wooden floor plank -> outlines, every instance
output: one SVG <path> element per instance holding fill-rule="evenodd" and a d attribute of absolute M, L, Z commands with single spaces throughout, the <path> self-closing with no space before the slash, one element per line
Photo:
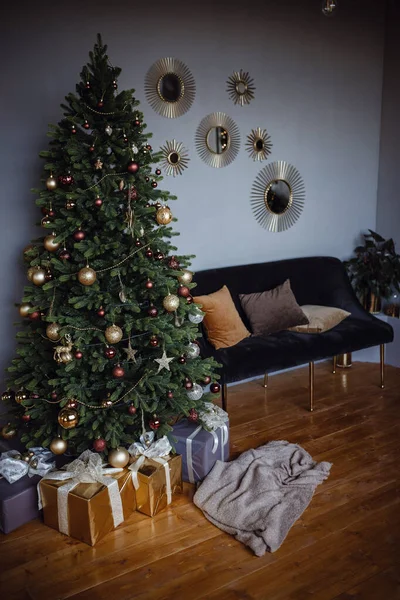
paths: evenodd
<path fill-rule="evenodd" d="M 0 589 L 7 600 L 108 599 L 114 595 L 117 600 L 195 600 L 199 599 L 288 600 L 400 600 L 400 471 L 398 467 L 398 450 L 400 435 L 400 370 L 388 366 L 386 390 L 379 389 L 379 366 L 355 363 L 351 369 L 332 375 L 329 363 L 316 364 L 316 413 L 308 413 L 307 368 L 270 377 L 268 390 L 264 389 L 257 380 L 229 388 L 232 456 L 273 439 L 283 439 L 300 444 L 317 460 L 327 460 L 333 463 L 330 478 L 318 487 L 310 505 L 293 527 L 283 545 L 277 552 L 257 558 L 244 546 L 209 523 L 191 502 L 195 487 L 186 484 L 183 495 L 176 497 L 172 506 L 152 519 L 138 513 L 92 548 L 48 528 L 36 520 L 6 536 L 0 534 Z"/>

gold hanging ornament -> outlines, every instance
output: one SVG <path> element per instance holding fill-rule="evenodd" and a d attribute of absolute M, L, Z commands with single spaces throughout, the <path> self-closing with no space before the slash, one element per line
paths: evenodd
<path fill-rule="evenodd" d="M 53 233 L 49 235 L 44 238 L 44 246 L 47 251 L 51 252 L 55 252 L 59 249 L 60 245 L 60 243 L 55 241 L 56 237 L 56 235 L 53 231 Z"/>
<path fill-rule="evenodd" d="M 1 435 L 4 439 L 8 440 L 14 438 L 17 434 L 17 429 L 14 427 L 9 423 L 8 424 L 4 426 L 1 430 Z"/>
<path fill-rule="evenodd" d="M 156 220 L 159 225 L 165 225 L 169 224 L 172 220 L 173 216 L 171 210 L 166 206 L 161 206 L 157 211 L 156 216 Z"/>
<path fill-rule="evenodd" d="M 33 274 L 37 271 L 37 267 L 29 267 L 27 271 L 27 277 L 30 282 L 32 282 L 33 276 Z"/>
<path fill-rule="evenodd" d="M 129 452 L 124 448 L 118 447 L 118 448 L 110 450 L 108 454 L 108 462 L 112 467 L 117 468 L 124 468 L 128 464 L 130 457 Z"/>
<path fill-rule="evenodd" d="M 179 297 L 173 294 L 168 294 L 163 300 L 163 305 L 164 309 L 168 312 L 173 312 L 177 310 L 179 306 Z"/>
<path fill-rule="evenodd" d="M 46 282 L 46 272 L 43 268 L 38 267 L 33 271 L 31 280 L 33 284 L 39 287 L 45 284 Z M 28 277 L 29 279 L 29 274 Z"/>
<path fill-rule="evenodd" d="M 66 441 L 61 438 L 61 436 L 56 436 L 50 443 L 49 448 L 53 454 L 58 455 L 60 455 L 66 452 L 68 445 Z"/>
<path fill-rule="evenodd" d="M 25 318 L 29 316 L 29 313 L 32 307 L 29 303 L 22 303 L 19 307 L 19 313 L 21 317 Z"/>
<path fill-rule="evenodd" d="M 192 282 L 193 277 L 193 273 L 189 270 L 187 269 L 183 269 L 182 272 L 182 274 L 177 277 L 178 281 L 182 284 L 186 285 Z"/>
<path fill-rule="evenodd" d="M 81 284 L 85 286 L 90 286 L 94 284 L 97 278 L 96 272 L 88 266 L 87 266 L 83 268 L 78 272 L 78 279 Z"/>
<path fill-rule="evenodd" d="M 65 346 L 60 345 L 55 347 L 54 351 L 53 358 L 57 363 L 62 363 L 66 364 L 72 361 L 73 359 L 72 349 L 73 345 L 71 338 L 68 333 L 65 337 L 66 342 L 67 342 Z"/>
<path fill-rule="evenodd" d="M 121 328 L 115 325 L 113 325 L 108 327 L 105 331 L 105 337 L 107 341 L 111 344 L 113 344 L 117 343 L 121 340 L 123 336 L 123 332 Z"/>
<path fill-rule="evenodd" d="M 74 409 L 64 407 L 59 413 L 58 416 L 58 422 L 60 426 L 67 430 L 75 428 L 78 424 L 79 420 L 77 411 Z"/>
<path fill-rule="evenodd" d="M 16 392 L 15 397 L 15 401 L 19 404 L 20 404 L 28 399 L 29 397 L 28 393 L 23 389 L 21 388 L 20 390 Z"/>
<path fill-rule="evenodd" d="M 61 328 L 59 324 L 55 323 L 52 323 L 47 326 L 46 330 L 46 334 L 49 339 L 53 341 L 58 341 L 60 338 L 60 332 Z"/>
<path fill-rule="evenodd" d="M 72 210 L 74 209 L 76 205 L 75 201 L 71 199 L 67 199 L 65 206 L 66 210 Z"/>
<path fill-rule="evenodd" d="M 49 191 L 52 191 L 56 189 L 58 184 L 56 179 L 51 173 L 50 175 L 46 180 L 46 186 Z"/>

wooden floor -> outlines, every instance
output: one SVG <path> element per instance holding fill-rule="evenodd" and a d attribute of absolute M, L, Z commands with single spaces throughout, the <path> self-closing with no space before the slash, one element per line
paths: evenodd
<path fill-rule="evenodd" d="M 279 551 L 257 558 L 244 546 L 209 523 L 191 502 L 193 490 L 189 484 L 170 508 L 152 519 L 137 513 L 93 548 L 64 536 L 35 520 L 9 535 L 0 537 L 1 598 L 5 600 L 19 599 L 54 600 L 67 598 L 90 600 L 170 599 L 179 600 L 203 599 L 212 600 L 348 600 L 352 599 L 385 600 L 400 599 L 400 370 L 388 366 L 386 390 L 378 388 L 379 366 L 357 363 L 350 369 L 331 374 L 329 363 L 316 365 L 316 411 L 308 413 L 307 368 L 271 377 L 267 392 L 257 381 L 230 388 L 229 406 L 231 421 L 232 456 L 268 441 L 283 439 L 301 444 L 317 460 L 333 462 L 330 478 L 319 487 L 309 507 L 293 528 Z"/>

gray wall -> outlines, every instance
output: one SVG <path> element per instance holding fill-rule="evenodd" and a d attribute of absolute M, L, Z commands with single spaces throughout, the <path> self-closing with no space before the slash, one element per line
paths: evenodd
<path fill-rule="evenodd" d="M 178 240 L 180 253 L 196 253 L 195 269 L 316 254 L 349 256 L 360 230 L 375 226 L 384 38 L 384 3 L 373 0 L 342 0 L 340 13 L 331 20 L 320 15 L 320 0 L 237 0 L 191 3 L 186 0 L 138 2 L 100 0 L 36 2 L 12 2 L 3 12 L 0 35 L 2 54 L 1 132 L 0 271 L 2 275 L 1 300 L 2 305 L 0 367 L 7 365 L 13 353 L 15 333 L 11 323 L 18 318 L 13 303 L 19 301 L 25 279 L 19 253 L 32 237 L 44 234 L 32 226 L 39 217 L 30 188 L 38 185 L 42 167 L 37 152 L 47 147 L 47 123 L 58 121 L 61 115 L 59 105 L 67 92 L 72 91 L 99 30 L 108 44 L 111 61 L 123 68 L 119 87 L 135 87 L 156 147 L 173 138 L 183 142 L 190 151 L 190 167 L 181 178 L 165 178 L 164 186 L 180 198 L 173 206 L 181 236 Z M 264 231 L 253 218 L 248 194 L 261 165 L 251 162 L 244 148 L 246 135 L 257 126 L 268 129 L 273 141 L 271 160 L 287 160 L 298 168 L 305 182 L 307 197 L 304 213 L 292 229 L 278 235 Z M 178 57 L 190 67 L 197 84 L 196 100 L 190 111 L 180 119 L 168 120 L 156 115 L 144 100 L 143 83 L 146 71 L 156 59 L 166 56 Z M 238 158 L 228 167 L 220 170 L 207 167 L 196 154 L 193 141 L 196 127 L 205 115 L 215 111 L 224 111 L 237 121 L 243 142 Z M 235 107 L 225 91 L 227 76 L 240 69 L 248 70 L 255 81 L 256 97 L 249 107 Z"/>
<path fill-rule="evenodd" d="M 378 193 L 377 214 L 377 230 L 385 237 L 393 237 L 397 246 L 397 251 L 400 252 L 400 197 L 398 179 L 398 175 L 400 160 L 400 121 L 399 117 L 400 97 L 400 80 L 399 76 L 400 60 L 400 6 L 398 0 L 389 0 L 388 4 L 384 61 L 384 73 L 382 107 L 381 138 Z"/>

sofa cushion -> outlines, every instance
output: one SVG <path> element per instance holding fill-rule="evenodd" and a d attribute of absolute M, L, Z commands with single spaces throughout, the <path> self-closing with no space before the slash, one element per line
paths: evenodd
<path fill-rule="evenodd" d="M 300 307 L 308 319 L 309 323 L 305 325 L 297 325 L 289 329 L 301 333 L 321 333 L 329 330 L 335 327 L 342 321 L 348 317 L 351 313 L 340 308 L 314 305 L 304 305 Z"/>
<path fill-rule="evenodd" d="M 194 302 L 201 305 L 203 311 L 206 313 L 203 322 L 207 333 L 207 337 L 210 342 L 216 349 L 227 348 L 233 346 L 245 338 L 251 335 L 244 325 L 237 311 L 228 288 L 224 285 L 221 289 L 213 293 L 206 295 L 194 297 Z"/>
<path fill-rule="evenodd" d="M 281 285 L 267 291 L 250 294 L 240 294 L 239 297 L 244 311 L 250 323 L 252 332 L 256 336 L 269 334 L 287 329 L 294 326 L 303 325 L 308 325 L 308 319 L 297 303 L 290 286 L 290 280 L 288 279 Z"/>

